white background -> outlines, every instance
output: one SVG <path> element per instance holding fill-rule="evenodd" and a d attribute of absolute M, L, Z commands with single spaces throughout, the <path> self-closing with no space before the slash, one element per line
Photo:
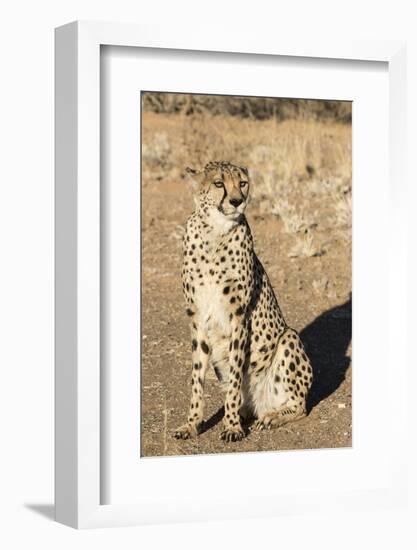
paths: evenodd
<path fill-rule="evenodd" d="M 202 3 L 180 1 L 166 2 L 75 0 L 70 2 L 41 0 L 33 2 L 15 0 L 0 9 L 1 39 L 0 133 L 1 137 L 0 183 L 2 191 L 0 205 L 1 264 L 0 277 L 0 363 L 1 371 L 0 396 L 1 440 L 0 479 L 1 509 L 0 545 L 5 548 L 115 548 L 137 548 L 141 543 L 143 548 L 222 548 L 232 544 L 245 548 L 264 545 L 314 549 L 363 547 L 394 548 L 416 548 L 416 535 L 411 522 L 417 515 L 415 474 L 411 475 L 413 509 L 331 517 L 313 515 L 240 522 L 148 527 L 78 532 L 51 522 L 44 514 L 51 515 L 53 494 L 53 27 L 75 19 L 109 20 L 156 24 L 162 20 L 177 27 L 184 35 L 191 24 L 212 24 L 214 34 L 219 18 L 239 26 L 243 33 L 275 33 L 294 35 L 396 38 L 408 40 L 408 96 L 417 98 L 417 41 L 413 2 L 353 1 L 337 5 L 334 1 L 253 2 L 214 0 Z M 409 103 L 409 182 L 415 181 L 415 163 L 417 115 L 415 104 Z M 417 193 L 410 185 L 410 235 L 415 234 Z M 410 439 L 410 462 L 416 464 L 415 444 L 416 424 L 410 420 L 408 428 Z M 415 420 L 412 389 L 417 377 L 410 368 L 410 414 Z M 410 263 L 410 280 L 417 280 L 415 265 Z M 410 305 L 415 305 L 415 292 L 410 292 Z M 410 306 L 409 319 L 411 324 L 413 310 Z"/>

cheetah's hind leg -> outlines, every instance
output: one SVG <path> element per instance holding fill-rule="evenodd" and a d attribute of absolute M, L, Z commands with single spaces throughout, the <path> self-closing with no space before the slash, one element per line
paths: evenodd
<path fill-rule="evenodd" d="M 279 340 L 275 357 L 266 386 L 269 390 L 264 397 L 263 403 L 256 403 L 257 419 L 253 426 L 253 430 L 261 430 L 275 428 L 300 419 L 306 416 L 306 398 L 312 383 L 312 369 L 299 335 L 292 329 L 287 329 Z"/>
<path fill-rule="evenodd" d="M 305 411 L 295 406 L 292 407 L 288 406 L 283 406 L 282 408 L 271 411 L 265 414 L 254 423 L 252 429 L 256 431 L 267 430 L 280 427 L 290 422 L 295 422 L 293 421 L 299 420 L 306 416 Z"/>

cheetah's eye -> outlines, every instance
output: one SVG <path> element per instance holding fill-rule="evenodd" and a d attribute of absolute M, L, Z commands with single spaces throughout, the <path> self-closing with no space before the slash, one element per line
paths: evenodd
<path fill-rule="evenodd" d="M 241 181 L 240 182 L 240 187 L 243 188 L 248 184 L 248 181 L 244 180 L 243 180 Z"/>
<path fill-rule="evenodd" d="M 214 180 L 214 185 L 219 188 L 223 187 L 223 181 L 221 180 L 216 180 L 215 182 Z"/>

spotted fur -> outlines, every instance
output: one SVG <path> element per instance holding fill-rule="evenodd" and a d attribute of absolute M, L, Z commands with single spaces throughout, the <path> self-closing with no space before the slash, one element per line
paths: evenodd
<path fill-rule="evenodd" d="M 247 169 L 223 162 L 209 162 L 201 172 L 190 171 L 197 182 L 196 209 L 187 222 L 183 250 L 184 256 L 182 276 L 187 315 L 190 321 L 192 362 L 192 387 L 190 407 L 186 424 L 175 430 L 175 438 L 184 439 L 197 435 L 204 416 L 204 381 L 208 368 L 212 366 L 225 392 L 225 410 L 221 440 L 236 441 L 245 437 L 240 418 L 255 417 L 254 429 L 269 429 L 303 417 L 306 413 L 306 398 L 312 383 L 312 368 L 297 332 L 287 326 L 267 275 L 254 250 L 251 232 L 244 213 L 249 197 L 249 177 Z"/>

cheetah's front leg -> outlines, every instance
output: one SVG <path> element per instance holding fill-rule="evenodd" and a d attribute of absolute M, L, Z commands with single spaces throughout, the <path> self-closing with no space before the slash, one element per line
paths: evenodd
<path fill-rule="evenodd" d="M 230 352 L 229 359 L 230 367 L 229 386 L 226 394 L 225 405 L 225 413 L 223 421 L 224 428 L 219 437 L 225 441 L 240 441 L 244 436 L 244 432 L 241 426 L 239 411 L 242 401 L 242 388 L 243 366 L 245 361 L 246 345 L 248 333 L 243 317 L 243 310 L 240 306 L 232 318 L 232 337 L 230 345 Z"/>
<path fill-rule="evenodd" d="M 200 425 L 203 420 L 204 408 L 204 385 L 205 377 L 209 364 L 209 359 L 211 350 L 207 342 L 207 336 L 205 332 L 197 329 L 194 323 L 191 328 L 192 342 L 192 380 L 191 378 L 192 389 L 190 405 L 188 416 L 187 423 L 177 429 L 173 436 L 178 439 L 188 439 L 197 435 Z"/>

